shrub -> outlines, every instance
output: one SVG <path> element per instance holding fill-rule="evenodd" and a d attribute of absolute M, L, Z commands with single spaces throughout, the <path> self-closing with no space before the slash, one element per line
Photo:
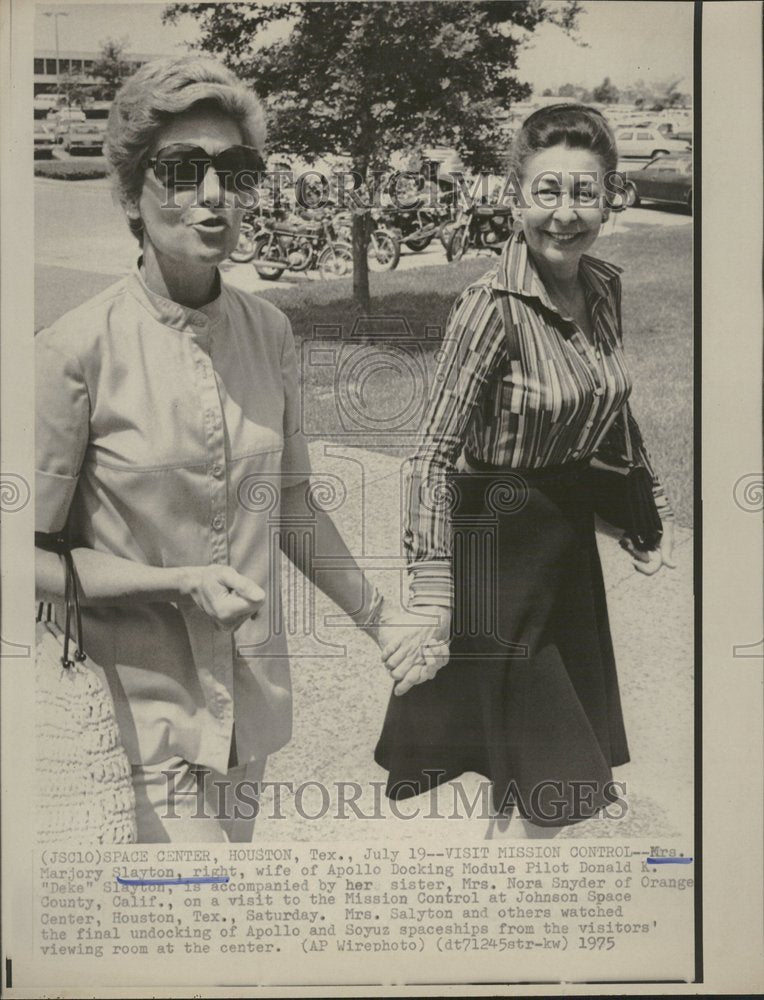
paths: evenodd
<path fill-rule="evenodd" d="M 34 164 L 34 175 L 44 177 L 63 180 L 81 180 L 102 178 L 107 175 L 106 162 L 104 157 L 92 157 L 85 160 L 36 160 Z"/>

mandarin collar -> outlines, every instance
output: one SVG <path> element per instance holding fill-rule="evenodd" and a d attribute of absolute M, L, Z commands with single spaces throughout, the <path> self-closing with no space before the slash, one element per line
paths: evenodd
<path fill-rule="evenodd" d="M 152 316 L 163 325 L 181 330 L 191 330 L 195 332 L 209 332 L 219 324 L 223 314 L 223 302 L 225 294 L 225 286 L 221 280 L 220 271 L 216 269 L 215 298 L 200 308 L 194 309 L 180 304 L 150 289 L 146 283 L 141 272 L 143 259 L 141 255 L 136 262 L 128 277 L 128 288 L 131 293 Z"/>
<path fill-rule="evenodd" d="M 494 280 L 494 287 L 519 296 L 538 299 L 544 306 L 568 322 L 573 322 L 570 316 L 564 316 L 552 301 L 537 270 L 527 244 L 524 233 L 520 231 L 511 233 L 502 253 L 497 275 Z M 611 293 L 611 285 L 620 275 L 622 268 L 608 262 L 583 254 L 580 261 L 579 271 L 589 291 L 598 298 L 607 298 Z"/>

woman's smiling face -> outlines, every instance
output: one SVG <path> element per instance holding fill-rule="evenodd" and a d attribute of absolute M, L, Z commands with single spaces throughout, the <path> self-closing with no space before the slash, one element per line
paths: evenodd
<path fill-rule="evenodd" d="M 527 159 L 523 167 L 522 190 L 524 203 L 516 213 L 521 219 L 526 240 L 534 258 L 553 272 L 569 274 L 577 269 L 579 259 L 595 242 L 605 216 L 604 187 L 605 166 L 599 156 L 591 151 L 558 145 L 538 152 Z"/>

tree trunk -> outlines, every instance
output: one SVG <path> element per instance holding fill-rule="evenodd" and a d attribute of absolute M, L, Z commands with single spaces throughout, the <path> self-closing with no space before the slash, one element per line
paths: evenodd
<path fill-rule="evenodd" d="M 370 301 L 369 278 L 367 255 L 368 239 L 368 214 L 354 214 L 352 221 L 353 264 L 353 299 L 360 315 L 370 315 Z"/>
<path fill-rule="evenodd" d="M 353 280 L 353 296 L 354 304 L 359 315 L 367 316 L 370 312 L 370 302 L 369 279 L 367 252 L 370 230 L 369 226 L 370 214 L 352 214 Z M 368 165 L 366 161 L 360 160 L 354 164 L 353 168 L 360 176 L 365 178 Z"/>

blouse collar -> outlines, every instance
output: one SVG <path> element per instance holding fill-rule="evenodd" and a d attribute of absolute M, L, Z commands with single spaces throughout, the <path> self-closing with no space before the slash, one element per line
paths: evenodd
<path fill-rule="evenodd" d="M 222 317 L 225 288 L 221 280 L 220 273 L 216 268 L 214 294 L 212 301 L 196 309 L 182 305 L 150 289 L 144 279 L 141 268 L 144 257 L 140 256 L 127 278 L 128 289 L 131 293 L 155 319 L 163 325 L 177 329 L 187 329 L 207 331 L 215 327 Z"/>
<path fill-rule="evenodd" d="M 564 316 L 552 301 L 535 266 L 526 241 L 524 233 L 520 231 L 511 234 L 502 253 L 497 276 L 494 280 L 494 287 L 524 297 L 536 298 L 548 309 L 570 321 L 570 317 Z M 583 254 L 580 263 L 580 272 L 590 291 L 598 298 L 608 298 L 612 293 L 611 284 L 618 279 L 622 269 L 617 265 Z"/>

